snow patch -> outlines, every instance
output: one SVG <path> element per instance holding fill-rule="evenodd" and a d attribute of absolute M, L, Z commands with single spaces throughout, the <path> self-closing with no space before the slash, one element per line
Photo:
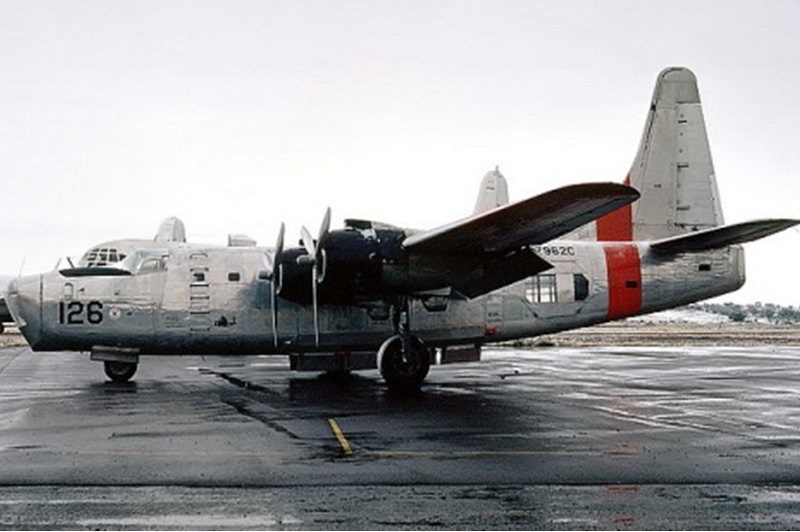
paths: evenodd
<path fill-rule="evenodd" d="M 672 309 L 645 315 L 628 318 L 627 321 L 635 323 L 681 323 L 708 324 L 729 323 L 728 317 L 726 316 L 693 309 Z"/>

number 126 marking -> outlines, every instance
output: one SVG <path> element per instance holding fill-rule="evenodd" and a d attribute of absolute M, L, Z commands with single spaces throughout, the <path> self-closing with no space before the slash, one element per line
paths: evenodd
<path fill-rule="evenodd" d="M 69 302 L 61 301 L 58 308 L 59 316 L 59 324 L 74 325 L 78 325 L 86 323 L 96 325 L 102 323 L 103 319 L 103 304 L 99 301 L 91 301 L 85 304 L 79 301 L 71 301 Z"/>

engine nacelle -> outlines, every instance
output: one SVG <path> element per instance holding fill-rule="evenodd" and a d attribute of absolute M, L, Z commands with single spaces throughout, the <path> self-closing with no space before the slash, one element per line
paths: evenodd
<path fill-rule="evenodd" d="M 318 297 L 320 303 L 344 304 L 377 299 L 384 296 L 383 277 L 384 255 L 381 248 L 381 241 L 374 231 L 364 231 L 349 227 L 345 229 L 330 231 L 327 235 L 318 257 L 311 258 L 303 247 L 284 250 L 276 260 L 278 293 L 280 297 L 302 304 L 312 303 L 312 268 L 317 268 Z"/>
<path fill-rule="evenodd" d="M 326 304 L 354 304 L 379 300 L 390 300 L 398 296 L 408 296 L 445 288 L 458 279 L 448 271 L 449 263 L 445 261 L 439 262 L 435 256 L 411 259 L 402 245 L 407 236 L 406 230 L 369 221 L 347 220 L 345 229 L 329 231 L 325 234 L 324 241 L 313 258 L 305 248 L 293 248 L 283 251 L 276 259 L 276 279 L 279 297 L 301 304 L 312 304 L 313 296 L 312 284 L 316 278 L 318 303 Z M 469 261 L 471 257 L 464 257 L 462 261 Z M 311 269 L 316 267 L 316 275 Z"/>

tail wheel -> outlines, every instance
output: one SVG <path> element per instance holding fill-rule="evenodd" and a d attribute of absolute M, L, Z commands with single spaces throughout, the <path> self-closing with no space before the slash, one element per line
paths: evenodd
<path fill-rule="evenodd" d="M 431 351 L 425 347 L 422 341 L 414 337 L 408 338 L 411 344 L 404 354 L 402 337 L 396 334 L 385 342 L 378 353 L 379 367 L 382 376 L 389 387 L 394 390 L 409 391 L 418 389 L 429 372 L 431 360 Z"/>
<path fill-rule="evenodd" d="M 104 369 L 107 376 L 114 382 L 127 382 L 133 377 L 137 370 L 138 364 L 129 362 L 109 361 L 104 361 Z"/>

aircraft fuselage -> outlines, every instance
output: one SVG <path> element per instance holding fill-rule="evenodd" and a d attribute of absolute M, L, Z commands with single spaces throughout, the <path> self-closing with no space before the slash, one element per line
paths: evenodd
<path fill-rule="evenodd" d="M 20 278 L 10 286 L 8 303 L 33 351 L 76 350 L 80 351 L 119 350 L 139 354 L 264 354 L 318 352 L 376 351 L 395 331 L 389 303 L 378 301 L 344 305 L 321 304 L 319 310 L 320 345 L 316 343 L 312 307 L 277 298 L 277 331 L 272 330 L 271 281 L 265 271 L 265 248 L 241 248 L 172 246 L 130 275 L 88 275 L 66 276 L 57 271 Z M 474 345 L 536 336 L 669 308 L 736 290 L 744 283 L 744 256 L 740 245 L 704 252 L 664 255 L 651 252 L 647 243 L 617 242 L 555 241 L 533 249 L 554 268 L 472 300 L 451 295 L 414 298 L 410 304 L 410 328 L 429 347 Z"/>

